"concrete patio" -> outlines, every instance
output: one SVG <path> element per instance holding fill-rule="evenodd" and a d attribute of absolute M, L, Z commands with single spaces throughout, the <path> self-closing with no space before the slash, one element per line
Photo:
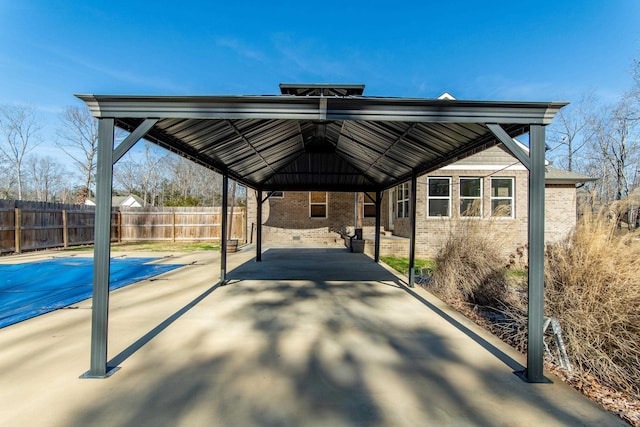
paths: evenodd
<path fill-rule="evenodd" d="M 110 365 L 122 367 L 114 376 L 104 380 L 78 378 L 89 366 L 91 300 L 0 329 L 0 425 L 13 426 L 375 426 L 524 426 L 627 425 L 547 373 L 552 384 L 527 384 L 512 372 L 522 369 L 525 358 L 461 316 L 422 289 L 405 287 L 400 277 L 364 255 L 333 248 L 272 248 L 263 253 L 263 263 L 254 262 L 251 248 L 229 255 L 229 284 L 218 287 L 219 255 L 216 251 L 178 254 L 159 262 L 184 263 L 184 267 L 113 292 L 110 301 L 109 346 Z M 16 259 L 69 255 L 59 251 Z"/>

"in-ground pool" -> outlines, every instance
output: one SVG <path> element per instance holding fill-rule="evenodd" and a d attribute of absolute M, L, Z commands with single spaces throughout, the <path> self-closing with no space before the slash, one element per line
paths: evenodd
<path fill-rule="evenodd" d="M 34 262 L 15 264 L 0 264 L 0 328 L 82 301 L 92 296 L 93 266 L 93 258 L 76 258 L 66 257 Z M 111 262 L 110 275 L 110 290 L 114 290 L 145 279 L 158 275 L 182 266 L 181 264 L 150 264 L 160 258 L 112 258 Z"/>

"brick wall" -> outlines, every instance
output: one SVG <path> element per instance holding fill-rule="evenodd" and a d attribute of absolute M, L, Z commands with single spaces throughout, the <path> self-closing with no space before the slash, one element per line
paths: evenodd
<path fill-rule="evenodd" d="M 406 239 L 386 239 L 382 238 L 380 244 L 380 256 L 385 257 L 395 257 L 408 258 L 409 254 L 409 241 Z M 373 257 L 375 249 L 373 240 L 366 240 L 365 245 L 365 253 Z"/>
<path fill-rule="evenodd" d="M 495 172 L 481 171 L 445 170 L 418 178 L 417 201 L 416 253 L 418 258 L 432 258 L 456 227 L 468 220 L 459 217 L 459 183 L 461 177 L 483 177 L 483 190 L 482 208 L 483 220 L 489 225 L 488 231 L 497 244 L 502 246 L 505 254 L 513 253 L 518 246 L 526 244 L 528 240 L 527 228 L 528 202 L 528 171 L 520 169 Z M 328 193 L 328 218 L 309 218 L 309 192 L 285 192 L 283 198 L 270 198 L 263 206 L 263 243 L 292 244 L 290 245 L 310 243 L 343 246 L 342 233 L 353 234 L 355 218 L 354 205 L 354 193 Z M 576 189 L 571 185 L 546 185 L 545 237 L 547 241 L 554 241 L 564 236 L 574 227 L 576 219 Z M 451 218 L 435 218 L 427 216 L 427 185 L 429 177 L 451 177 Z M 508 177 L 514 179 L 514 218 L 491 218 L 490 177 Z M 407 241 L 382 240 L 381 245 L 381 256 L 407 256 Z M 248 235 L 250 240 L 255 238 L 255 227 L 256 209 L 255 192 L 249 190 L 248 217 Z M 409 238 L 410 233 L 408 218 L 395 218 L 393 235 Z M 381 210 L 383 228 L 388 229 L 389 195 L 385 192 Z M 375 218 L 363 218 L 364 234 L 373 234 Z M 364 249 L 370 253 L 374 252 L 372 241 Z"/>
<path fill-rule="evenodd" d="M 545 241 L 552 242 L 559 240 L 565 236 L 575 227 L 577 219 L 577 192 L 573 184 L 567 185 L 547 185 L 545 189 Z"/>
<path fill-rule="evenodd" d="M 263 205 L 263 243 L 302 244 L 309 243 L 343 246 L 342 234 L 353 235 L 355 222 L 355 206 L 354 193 L 327 193 L 327 218 L 311 218 L 309 192 L 284 192 L 282 198 L 271 197 Z M 255 191 L 248 190 L 248 222 L 249 234 L 253 229 L 253 236 L 255 239 L 255 219 L 257 213 Z M 373 233 L 375 226 L 375 218 L 363 218 L 363 225 L 364 233 Z M 388 209 L 388 204 L 384 201 L 381 210 L 383 225 L 386 220 Z"/>
<path fill-rule="evenodd" d="M 509 177 L 514 178 L 515 193 L 513 218 L 490 218 L 490 177 L 483 179 L 483 220 L 488 222 L 488 231 L 497 244 L 501 246 L 506 254 L 512 253 L 519 246 L 526 244 L 528 240 L 528 172 L 516 170 L 492 173 L 492 177 Z M 452 218 L 431 218 L 427 216 L 427 176 L 420 177 L 418 181 L 417 198 L 416 253 L 419 258 L 432 258 L 446 241 L 449 234 L 460 221 L 457 206 L 459 198 L 459 185 L 460 177 L 473 177 L 479 175 L 449 171 L 446 175 L 442 173 L 429 175 L 435 177 L 451 177 L 452 211 Z M 566 185 L 547 185 L 545 189 L 545 241 L 550 242 L 556 241 L 567 235 L 576 224 L 576 190 L 573 184 Z M 397 218 L 395 222 L 394 234 L 408 238 L 410 234 L 410 223 L 408 218 Z"/>
<path fill-rule="evenodd" d="M 461 177 L 482 178 L 482 209 L 483 221 L 490 222 L 489 232 L 493 231 L 492 235 L 497 244 L 503 244 L 505 253 L 510 253 L 519 245 L 526 243 L 527 239 L 527 212 L 528 172 L 520 170 L 493 172 L 489 177 L 482 171 L 442 171 L 420 177 L 417 182 L 416 253 L 417 258 L 432 258 L 446 241 L 450 233 L 458 226 L 462 226 L 467 219 L 461 219 L 459 213 L 459 183 Z M 514 179 L 514 218 L 491 218 L 490 177 L 506 177 Z M 427 189 L 429 177 L 442 177 L 451 178 L 451 217 L 429 217 L 427 213 Z M 396 218 L 394 224 L 394 235 L 410 237 L 410 218 Z"/>

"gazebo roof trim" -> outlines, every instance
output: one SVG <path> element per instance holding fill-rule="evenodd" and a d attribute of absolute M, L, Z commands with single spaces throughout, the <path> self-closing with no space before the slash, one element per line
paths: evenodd
<path fill-rule="evenodd" d="M 130 132 L 147 119 L 157 120 L 145 139 L 229 176 L 248 186 L 265 190 L 290 190 L 374 191 L 389 188 L 408 179 L 413 175 L 426 173 L 499 143 L 486 124 L 498 124 L 512 137 L 525 133 L 531 125 L 547 125 L 565 102 L 476 101 L 353 96 L 334 96 L 315 95 L 199 96 L 99 95 L 78 95 L 89 107 L 96 118 L 113 118 L 120 127 Z M 358 85 L 330 85 L 317 85 L 316 90 L 360 90 Z M 285 90 L 314 89 L 313 85 L 285 86 Z"/>

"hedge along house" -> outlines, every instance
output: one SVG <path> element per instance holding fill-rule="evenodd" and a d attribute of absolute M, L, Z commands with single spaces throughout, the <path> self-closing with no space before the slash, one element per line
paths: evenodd
<path fill-rule="evenodd" d="M 78 95 L 88 106 L 99 124 L 93 294 L 90 370 L 83 377 L 104 378 L 116 369 L 107 365 L 110 252 L 110 222 L 113 166 L 136 142 L 142 138 L 223 174 L 223 211 L 227 209 L 228 178 L 232 178 L 257 192 L 257 218 L 262 218 L 262 207 L 268 191 L 368 192 L 376 194 L 375 261 L 379 259 L 382 192 L 410 180 L 408 211 L 410 222 L 410 272 L 415 258 L 416 234 L 416 190 L 418 177 L 501 143 L 529 170 L 528 214 L 529 268 L 528 346 L 526 380 L 543 383 L 543 292 L 544 258 L 545 128 L 566 102 L 509 102 L 363 97 L 364 85 L 281 85 L 281 96 L 148 96 Z M 530 134 L 530 153 L 525 153 L 511 138 L 526 133 Z M 261 221 L 256 221 L 256 261 L 261 261 L 262 243 Z M 220 282 L 226 282 L 226 240 L 222 239 Z M 114 146 L 115 125 L 131 133 L 118 146 Z M 222 223 L 222 236 L 227 227 L 225 214 Z"/>
<path fill-rule="evenodd" d="M 527 243 L 528 209 L 528 170 L 501 143 L 430 173 L 418 177 L 416 195 L 416 257 L 432 258 L 446 241 L 450 233 L 465 220 L 474 219 L 492 222 L 485 231 L 493 232 L 496 243 L 501 245 L 506 254 L 515 252 Z M 375 193 L 284 192 L 277 191 L 272 193 L 263 206 L 263 241 L 267 243 L 296 245 L 309 243 L 342 246 L 344 235 L 352 236 L 356 227 L 361 227 L 367 240 L 366 251 L 373 254 L 371 236 L 375 235 Z M 594 178 L 545 165 L 545 242 L 557 241 L 567 235 L 576 225 L 577 200 L 576 185 Z M 406 257 L 408 253 L 411 225 L 409 210 L 411 183 L 406 182 L 384 191 L 381 203 L 381 231 L 383 235 L 380 245 L 380 255 Z M 255 219 L 256 200 L 255 193 L 251 191 L 248 195 L 248 207 Z M 248 223 L 248 233 L 255 229 L 255 223 Z M 527 153 L 529 148 L 514 140 Z M 389 238 L 389 234 L 406 239 Z"/>

